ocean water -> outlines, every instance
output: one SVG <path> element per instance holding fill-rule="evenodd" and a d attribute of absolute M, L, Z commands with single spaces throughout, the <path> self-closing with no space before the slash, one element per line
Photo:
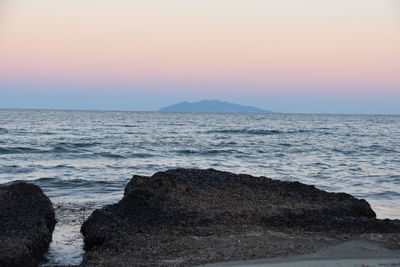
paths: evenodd
<path fill-rule="evenodd" d="M 49 262 L 43 264 L 78 264 L 82 259 L 82 238 L 79 232 L 80 225 L 94 209 L 119 200 L 122 196 L 124 187 L 134 174 L 150 175 L 155 172 L 179 167 L 190 168 L 213 168 L 221 170 L 313 184 L 321 189 L 334 192 L 346 192 L 369 201 L 380 218 L 400 218 L 400 115 L 305 115 L 283 114 L 223 114 L 81 111 L 25 110 L 0 110 L 0 184 L 7 184 L 17 181 L 28 181 L 40 186 L 55 204 L 58 222 L 48 256 Z"/>

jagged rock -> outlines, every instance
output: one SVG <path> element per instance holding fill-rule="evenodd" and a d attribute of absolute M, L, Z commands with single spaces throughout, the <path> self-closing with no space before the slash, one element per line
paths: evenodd
<path fill-rule="evenodd" d="M 271 242 L 274 237 L 267 233 L 272 230 L 285 233 L 294 232 L 316 232 L 329 235 L 377 233 L 400 233 L 399 221 L 377 220 L 374 212 L 366 201 L 357 199 L 350 195 L 342 193 L 329 193 L 312 186 L 294 182 L 286 182 L 274 180 L 264 177 L 255 177 L 248 175 L 239 175 L 213 170 L 177 169 L 158 173 L 150 177 L 134 176 L 126 187 L 123 199 L 119 203 L 94 211 L 82 227 L 86 252 L 83 264 L 87 266 L 170 265 L 188 265 L 227 260 L 277 256 L 289 253 L 303 253 L 315 250 L 314 244 L 302 240 L 298 242 L 283 240 Z"/>
<path fill-rule="evenodd" d="M 0 266 L 23 267 L 37 266 L 41 260 L 43 255 L 47 250 L 51 241 L 53 231 L 56 223 L 54 210 L 51 201 L 42 191 L 38 186 L 32 184 L 22 183 L 18 183 L 7 186 L 0 186 Z"/>

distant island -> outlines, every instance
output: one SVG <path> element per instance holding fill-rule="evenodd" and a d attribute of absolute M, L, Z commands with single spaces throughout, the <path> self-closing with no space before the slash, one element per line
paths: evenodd
<path fill-rule="evenodd" d="M 274 113 L 274 112 L 250 106 L 245 106 L 237 104 L 215 100 L 203 100 L 203 101 L 191 103 L 189 102 L 182 102 L 162 108 L 158 111 L 163 112 L 200 112 L 221 113 L 261 113 L 263 114 Z"/>

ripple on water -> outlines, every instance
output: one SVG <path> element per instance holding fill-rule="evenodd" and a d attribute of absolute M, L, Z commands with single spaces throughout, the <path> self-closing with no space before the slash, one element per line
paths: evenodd
<path fill-rule="evenodd" d="M 125 159 L 126 157 L 122 155 L 113 153 L 111 152 L 100 152 L 98 153 L 94 153 L 94 155 L 97 155 L 105 158 L 118 159 Z"/>
<path fill-rule="evenodd" d="M 88 203 L 79 205 L 67 203 L 68 204 L 54 204 L 57 222 L 53 235 L 49 250 L 46 255 L 47 261 L 41 264 L 41 266 L 68 265 L 79 265 L 82 260 L 84 252 L 83 247 L 83 237 L 80 231 L 81 226 L 86 219 L 88 218 L 95 208 L 93 205 Z"/>
<path fill-rule="evenodd" d="M 247 173 L 257 176 L 261 175 L 312 184 L 329 191 L 342 191 L 363 197 L 377 207 L 399 207 L 400 199 L 400 161 L 398 157 L 400 145 L 400 116 L 304 115 L 285 114 L 257 115 L 225 114 L 181 114 L 83 111 L 54 111 L 0 110 L 0 181 L 6 183 L 17 180 L 30 181 L 41 186 L 54 203 L 76 202 L 76 206 L 66 207 L 66 211 L 57 211 L 60 222 L 56 231 L 57 236 L 49 254 L 50 262 L 72 264 L 79 262 L 81 252 L 72 247 L 80 247 L 79 230 L 81 219 L 79 207 L 85 207 L 87 201 L 95 201 L 104 204 L 114 203 L 120 199 L 127 181 L 135 174 L 150 175 L 156 172 L 176 167 L 191 168 L 212 168 L 235 172 Z M 400 219 L 400 210 L 391 209 L 391 215 Z M 68 217 L 70 221 L 63 222 L 62 217 Z M 382 219 L 383 213 L 376 212 Z"/>
<path fill-rule="evenodd" d="M 35 168 L 31 167 L 23 167 L 16 165 L 2 165 L 4 166 L 0 166 L 0 174 L 19 174 L 30 173 L 35 171 Z"/>
<path fill-rule="evenodd" d="M 263 130 L 243 129 L 223 129 L 221 130 L 217 130 L 207 131 L 207 133 L 224 134 L 235 134 L 256 135 L 272 135 L 289 134 L 310 133 L 314 131 L 310 130 L 289 130 L 285 131 L 279 130 Z"/>
<path fill-rule="evenodd" d="M 394 199 L 400 199 L 400 192 L 388 191 L 379 191 L 381 192 L 368 193 L 366 194 L 366 198 L 379 199 L 387 200 Z"/>
<path fill-rule="evenodd" d="M 9 131 L 5 128 L 1 128 L 0 126 L 0 135 L 9 133 Z"/>
<path fill-rule="evenodd" d="M 46 153 L 46 151 L 44 150 L 34 148 L 30 147 L 22 147 L 16 146 L 18 147 L 0 147 L 0 155 L 3 154 L 22 154 L 39 153 Z"/>
<path fill-rule="evenodd" d="M 184 149 L 183 150 L 179 150 L 175 151 L 177 154 L 190 155 L 211 156 L 209 155 L 223 154 L 227 155 L 232 154 L 236 155 L 239 154 L 244 154 L 244 153 L 238 150 L 232 149 L 216 149 L 202 150 Z"/>

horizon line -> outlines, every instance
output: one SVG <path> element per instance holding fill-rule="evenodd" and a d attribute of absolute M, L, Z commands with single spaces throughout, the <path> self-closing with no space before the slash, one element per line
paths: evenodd
<path fill-rule="evenodd" d="M 84 109 L 62 108 L 29 108 L 21 107 L 17 108 L 9 107 L 10 108 L 4 107 L 0 107 L 0 110 L 21 110 L 30 111 L 28 110 L 35 111 L 72 111 L 95 112 L 121 112 L 144 113 L 170 113 L 175 114 L 179 113 L 198 114 L 229 114 L 252 115 L 342 115 L 346 116 L 347 115 L 378 116 L 400 116 L 400 113 L 394 114 L 396 113 L 340 113 L 320 112 L 310 113 L 304 112 L 305 113 L 299 112 L 284 112 L 262 113 L 252 113 L 230 112 L 164 112 L 157 110 L 144 110 L 120 109 L 122 110 L 114 109 Z"/>

